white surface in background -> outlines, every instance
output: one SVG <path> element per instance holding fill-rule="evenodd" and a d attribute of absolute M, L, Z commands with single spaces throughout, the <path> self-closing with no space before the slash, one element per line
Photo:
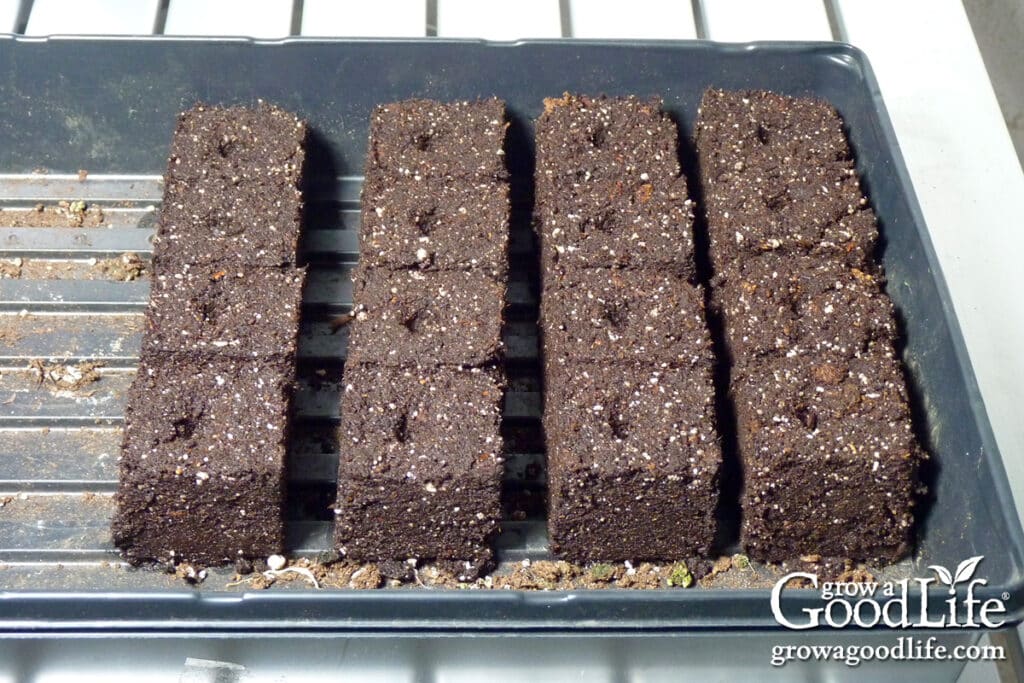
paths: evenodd
<path fill-rule="evenodd" d="M 301 34 L 311 36 L 356 37 L 421 37 L 426 35 L 426 4 L 424 0 L 374 0 L 370 2 L 342 2 L 338 0 L 304 0 L 301 29 Z"/>
<path fill-rule="evenodd" d="M 697 38 L 692 3 L 678 0 L 632 0 L 626 4 L 618 0 L 568 0 L 571 35 L 580 38 L 655 39 L 690 39 Z"/>
<path fill-rule="evenodd" d="M 281 38 L 290 35 L 293 0 L 170 0 L 168 8 L 164 33 L 181 35 L 240 36 L 260 38 Z"/>
<path fill-rule="evenodd" d="M 19 0 L 0 0 L 0 33 L 5 32 L 13 32 L 19 7 Z"/>
<path fill-rule="evenodd" d="M 994 87 L 1019 158 L 1024 167 L 1024 74 L 1021 69 L 1024 62 L 1024 0 L 964 0 L 964 6 L 969 19 L 989 76 Z"/>
<path fill-rule="evenodd" d="M 26 35 L 79 34 L 124 34 L 147 35 L 153 33 L 159 0 L 34 0 L 26 29 Z"/>
<path fill-rule="evenodd" d="M 774 0 L 770 1 L 746 0 L 702 0 L 707 37 L 713 40 L 734 42 L 760 40 L 832 40 L 832 34 L 823 0 Z"/>
<path fill-rule="evenodd" d="M 437 35 L 443 37 L 472 37 L 496 40 L 513 40 L 523 38 L 550 38 L 562 36 L 559 0 L 437 0 Z"/>

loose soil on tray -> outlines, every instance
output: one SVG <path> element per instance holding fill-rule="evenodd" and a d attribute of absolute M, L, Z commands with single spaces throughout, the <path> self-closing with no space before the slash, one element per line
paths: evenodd
<path fill-rule="evenodd" d="M 772 588 L 781 576 L 795 569 L 817 573 L 823 580 L 855 583 L 876 581 L 872 570 L 845 560 L 833 560 L 807 555 L 796 566 L 768 565 L 752 562 L 743 554 L 721 556 L 715 560 L 702 559 L 664 564 L 642 563 L 596 563 L 584 566 L 563 561 L 525 561 L 507 565 L 471 581 L 460 581 L 455 573 L 437 565 L 394 562 L 375 564 L 345 560 L 300 558 L 288 562 L 280 569 L 271 569 L 264 560 L 242 561 L 235 565 L 235 574 L 223 587 L 262 590 L 278 587 L 309 589 L 412 589 L 502 590 L 655 589 L 739 589 Z M 182 564 L 167 568 L 168 572 L 190 584 L 201 584 L 208 575 L 199 565 Z M 807 588 L 811 587 L 794 580 L 788 588 Z"/>
<path fill-rule="evenodd" d="M 68 227 L 75 228 L 104 226 L 105 216 L 101 207 L 92 206 L 81 200 L 63 200 L 53 205 L 38 204 L 32 209 L 0 209 L 0 228 L 23 228 L 30 227 L 51 228 Z"/>
<path fill-rule="evenodd" d="M 102 375 L 97 370 L 105 365 L 101 362 L 81 362 L 76 365 L 65 365 L 53 363 L 48 363 L 40 359 L 34 359 L 29 362 L 29 368 L 36 373 L 39 383 L 51 389 L 67 391 L 78 391 L 100 380 Z"/>
<path fill-rule="evenodd" d="M 127 252 L 118 256 L 104 259 L 66 260 L 16 258 L 0 261 L 0 279 L 49 280 L 109 280 L 126 282 L 140 279 L 148 273 L 148 263 L 135 253 Z"/>

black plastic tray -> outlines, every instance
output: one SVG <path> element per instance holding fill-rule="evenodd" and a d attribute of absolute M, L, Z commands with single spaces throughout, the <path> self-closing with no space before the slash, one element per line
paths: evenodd
<path fill-rule="evenodd" d="M 933 459 L 927 473 L 933 497 L 922 516 L 913 558 L 887 571 L 894 577 L 929 576 L 931 563 L 952 568 L 967 557 L 986 556 L 977 574 L 990 582 L 977 596 L 1005 598 L 1011 623 L 1024 618 L 1024 537 L 948 295 L 873 75 L 864 55 L 848 45 L 792 43 L 729 45 L 695 42 L 625 43 L 562 41 L 507 44 L 446 40 L 366 41 L 2 38 L 0 50 L 0 204 L 6 208 L 78 198 L 106 208 L 107 228 L 0 228 L 0 258 L 28 257 L 79 260 L 135 251 L 147 256 L 171 130 L 177 113 L 197 101 L 246 104 L 264 98 L 308 118 L 316 132 L 309 232 L 303 242 L 313 267 L 301 353 L 306 363 L 340 362 L 344 341 L 326 334 L 324 315 L 350 304 L 346 275 L 356 253 L 355 225 L 369 111 L 379 102 L 417 96 L 445 99 L 498 95 L 507 101 L 512 119 L 508 157 L 521 198 L 528 199 L 532 128 L 543 98 L 570 91 L 662 96 L 686 138 L 691 132 L 701 91 L 708 86 L 767 89 L 826 97 L 844 116 L 862 176 L 881 223 L 889 288 L 905 327 L 905 352 L 924 436 Z M 610 631 L 779 628 L 770 611 L 768 590 L 512 592 L 403 589 L 372 591 L 226 591 L 221 573 L 194 589 L 161 574 L 120 568 L 106 527 L 116 480 L 117 424 L 139 343 L 138 317 L 148 289 L 144 282 L 0 280 L 0 322 L 18 330 L 0 339 L 0 498 L 11 498 L 0 510 L 0 632 L 236 632 Z M 40 357 L 74 361 L 96 357 L 107 364 L 89 396 L 33 386 L 27 360 Z M 319 448 L 314 434 L 298 445 L 291 476 L 292 498 L 314 508 L 331 484 L 336 456 Z M 543 522 L 506 523 L 498 553 L 503 563 L 546 556 Z M 311 554 L 327 546 L 330 523 L 305 510 L 290 511 L 292 552 Z M 336 388 L 324 381 L 302 388 L 299 415 L 312 422 L 336 420 Z M 528 378 L 510 395 L 506 418 L 528 431 L 538 406 Z M 536 333 L 526 324 L 510 327 L 510 354 L 528 364 L 536 352 Z M 530 464 L 539 457 L 526 446 L 510 460 L 514 485 L 543 487 Z M 529 277 L 514 274 L 510 301 L 525 310 L 536 304 Z M 821 604 L 815 593 L 789 591 L 783 603 L 787 613 Z M 514 249 L 529 251 L 529 237 L 520 221 Z M 683 143 L 682 158 L 693 159 L 689 143 Z"/>

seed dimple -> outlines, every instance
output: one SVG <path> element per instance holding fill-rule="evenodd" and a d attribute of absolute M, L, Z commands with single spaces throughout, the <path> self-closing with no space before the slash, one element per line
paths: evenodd
<path fill-rule="evenodd" d="M 416 227 L 422 236 L 429 236 L 432 229 L 432 224 L 436 216 L 436 208 L 431 208 L 415 215 L 414 222 Z"/>
<path fill-rule="evenodd" d="M 611 429 L 613 437 L 618 440 L 624 440 L 628 437 L 630 432 L 628 423 L 618 410 L 614 409 L 609 413 L 608 424 Z"/>
<path fill-rule="evenodd" d="M 417 150 L 422 151 L 429 151 L 432 146 L 434 136 L 433 131 L 423 131 L 416 135 L 414 139 L 414 145 Z"/>
<path fill-rule="evenodd" d="M 395 425 L 394 434 L 396 441 L 401 444 L 405 444 L 409 438 L 408 425 L 408 413 L 404 411 L 400 415 Z"/>
<path fill-rule="evenodd" d="M 422 309 L 417 309 L 402 319 L 402 325 L 407 329 L 409 333 L 414 334 L 418 332 L 419 328 L 420 320 L 422 313 Z"/>
<path fill-rule="evenodd" d="M 624 326 L 628 320 L 628 312 L 623 305 L 612 302 L 607 302 L 602 305 L 602 316 L 613 328 L 618 329 Z"/>
<path fill-rule="evenodd" d="M 816 411 L 813 407 L 805 406 L 797 409 L 796 414 L 801 423 L 809 430 L 813 430 L 816 429 L 818 421 L 818 416 Z"/>

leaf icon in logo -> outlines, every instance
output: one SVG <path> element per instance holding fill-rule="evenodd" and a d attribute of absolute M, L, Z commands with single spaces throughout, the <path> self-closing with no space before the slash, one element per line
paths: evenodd
<path fill-rule="evenodd" d="M 930 565 L 929 568 L 934 570 L 939 577 L 940 580 L 945 584 L 950 587 L 950 592 L 952 592 L 954 583 L 953 577 L 949 571 L 944 567 L 937 565 Z"/>
<path fill-rule="evenodd" d="M 934 570 L 939 577 L 940 580 L 948 586 L 948 593 L 951 595 L 955 593 L 955 585 L 960 582 L 968 580 L 972 577 L 978 565 L 982 560 L 984 556 L 975 556 L 960 563 L 957 567 L 955 575 L 951 574 L 946 568 L 938 565 L 930 565 L 929 568 Z"/>
<path fill-rule="evenodd" d="M 982 560 L 984 556 L 976 556 L 963 561 L 958 566 L 953 581 L 957 583 L 968 580 L 972 577 L 978 565 Z"/>

